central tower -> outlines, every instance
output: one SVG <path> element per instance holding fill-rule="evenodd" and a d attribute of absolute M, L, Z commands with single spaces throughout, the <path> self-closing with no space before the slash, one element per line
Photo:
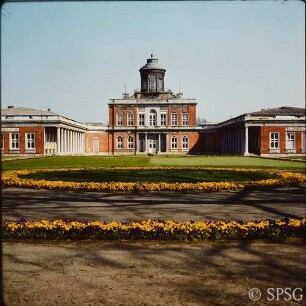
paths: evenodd
<path fill-rule="evenodd" d="M 142 67 L 140 68 L 141 82 L 141 93 L 163 93 L 164 91 L 164 78 L 166 69 L 162 68 L 159 64 L 159 61 L 156 57 L 155 59 L 152 53 L 151 56 L 148 60 L 147 58 L 147 63 Z"/>

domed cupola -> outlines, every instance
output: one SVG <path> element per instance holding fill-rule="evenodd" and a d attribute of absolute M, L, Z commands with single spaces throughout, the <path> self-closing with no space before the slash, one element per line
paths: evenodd
<path fill-rule="evenodd" d="M 159 93 L 164 92 L 164 78 L 166 69 L 162 68 L 159 63 L 159 61 L 156 57 L 155 59 L 152 53 L 151 56 L 148 60 L 147 58 L 147 62 L 141 69 L 140 67 L 141 83 L 141 92 L 144 93 L 150 93 L 154 92 Z"/>

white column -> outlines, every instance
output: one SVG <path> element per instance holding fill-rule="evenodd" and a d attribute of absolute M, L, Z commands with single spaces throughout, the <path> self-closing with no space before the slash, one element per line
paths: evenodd
<path fill-rule="evenodd" d="M 64 141 L 63 136 L 64 138 L 63 128 L 60 129 L 61 135 L 61 151 L 64 152 Z"/>
<path fill-rule="evenodd" d="M 80 140 L 79 149 L 80 147 L 79 152 L 82 153 L 84 152 L 81 150 L 83 150 L 82 145 L 82 137 L 83 133 L 81 131 L 80 133 Z"/>
<path fill-rule="evenodd" d="M 72 149 L 72 132 L 73 131 L 69 130 L 69 150 L 68 150 L 71 155 Z"/>
<path fill-rule="evenodd" d="M 66 133 L 66 153 L 69 153 L 69 132 L 67 128 Z"/>
<path fill-rule="evenodd" d="M 67 153 L 69 153 L 70 155 L 71 151 L 71 131 L 69 130 L 67 130 Z"/>
<path fill-rule="evenodd" d="M 81 140 L 81 134 L 82 133 L 78 132 L 78 153 L 81 153 L 81 146 L 80 148 Z"/>
<path fill-rule="evenodd" d="M 86 152 L 85 151 L 85 135 L 86 134 L 82 133 L 82 153 Z"/>
<path fill-rule="evenodd" d="M 169 138 L 169 136 L 166 132 L 165 142 L 166 140 L 166 152 L 170 151 L 169 150 L 169 140 L 168 142 Z"/>
<path fill-rule="evenodd" d="M 139 137 L 140 137 L 139 133 L 137 134 L 136 132 L 136 153 L 139 152 L 139 143 L 140 145 Z"/>
<path fill-rule="evenodd" d="M 77 153 L 78 152 L 77 147 L 77 131 L 75 131 L 75 153 Z"/>
<path fill-rule="evenodd" d="M 49 148 L 50 140 L 49 133 L 46 133 L 46 144 L 47 154 L 49 154 Z"/>
<path fill-rule="evenodd" d="M 82 134 L 84 133 L 80 132 L 79 139 L 79 152 L 82 153 L 83 153 L 82 150 Z"/>
<path fill-rule="evenodd" d="M 162 151 L 160 149 L 161 146 L 160 143 L 160 134 L 158 134 L 158 152 Z"/>
<path fill-rule="evenodd" d="M 245 144 L 244 142 L 245 146 L 244 151 L 244 155 L 249 155 L 248 148 L 248 126 L 245 126 Z"/>
<path fill-rule="evenodd" d="M 74 134 L 74 142 L 75 140 L 74 147 L 74 153 L 75 153 L 79 152 L 77 150 L 77 133 L 79 132 L 75 131 Z"/>
<path fill-rule="evenodd" d="M 72 141 L 73 147 L 73 153 L 75 153 L 75 143 L 76 145 L 75 136 L 75 131 L 72 131 L 73 138 L 72 139 L 73 143 Z"/>
<path fill-rule="evenodd" d="M 65 153 L 69 152 L 68 151 L 68 146 L 67 133 L 68 133 L 66 128 L 65 130 L 64 128 L 64 141 Z"/>
<path fill-rule="evenodd" d="M 145 132 L 145 152 L 148 152 L 147 147 L 148 146 L 147 141 L 147 132 Z"/>
<path fill-rule="evenodd" d="M 60 128 L 57 128 L 57 143 L 56 141 L 57 145 L 57 154 L 61 153 L 61 141 Z"/>

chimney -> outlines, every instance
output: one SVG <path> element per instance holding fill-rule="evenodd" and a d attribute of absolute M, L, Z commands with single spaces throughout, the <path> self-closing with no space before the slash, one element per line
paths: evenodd
<path fill-rule="evenodd" d="M 128 99 L 129 97 L 129 93 L 123 93 L 122 96 L 123 99 Z"/>
<path fill-rule="evenodd" d="M 11 105 L 6 108 L 11 109 L 15 107 Z"/>

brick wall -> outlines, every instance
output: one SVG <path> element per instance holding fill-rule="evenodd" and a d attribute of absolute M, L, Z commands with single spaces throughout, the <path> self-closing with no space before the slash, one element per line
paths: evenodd
<path fill-rule="evenodd" d="M 13 126 L 20 129 L 16 132 L 2 131 L 3 136 L 4 140 L 4 149 L 2 152 L 5 154 L 24 154 L 26 153 L 25 134 L 28 133 L 34 133 L 35 135 L 35 151 L 30 152 L 33 154 L 43 154 L 44 152 L 44 127 L 40 126 L 20 127 Z M 13 150 L 15 151 L 10 151 L 9 134 L 12 133 L 19 133 L 19 151 Z M 2 129 L 6 127 L 2 126 Z"/>
<path fill-rule="evenodd" d="M 93 133 L 85 133 L 85 152 L 88 153 L 108 153 L 109 151 L 109 138 L 111 138 L 111 134 L 106 132 L 97 132 Z"/>
<path fill-rule="evenodd" d="M 270 133 L 275 132 L 275 133 L 279 133 L 280 137 L 280 154 L 284 154 L 288 153 L 286 150 L 286 135 L 287 131 L 285 126 L 263 126 L 265 127 L 261 127 L 261 154 L 269 154 L 270 152 Z M 296 149 L 296 154 L 301 154 L 302 152 L 301 144 L 302 132 L 300 131 L 295 131 Z"/>

